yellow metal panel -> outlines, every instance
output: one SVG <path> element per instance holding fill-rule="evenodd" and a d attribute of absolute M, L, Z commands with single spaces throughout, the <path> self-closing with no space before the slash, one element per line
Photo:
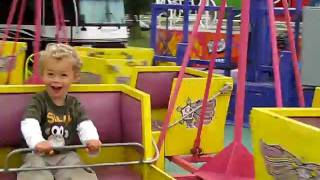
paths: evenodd
<path fill-rule="evenodd" d="M 107 76 L 110 72 L 109 73 L 109 68 L 106 63 L 105 61 L 101 60 L 101 58 L 98 58 L 86 56 L 80 56 L 80 58 L 83 64 L 81 70 L 81 74 L 80 83 L 88 84 L 97 83 L 108 83 L 108 76 Z M 94 77 L 95 78 L 91 78 L 90 75 L 93 75 Z"/>
<path fill-rule="evenodd" d="M 138 76 L 138 73 L 143 72 L 179 72 L 181 67 L 179 66 L 138 66 L 133 68 L 131 76 L 131 79 L 130 86 L 135 88 L 137 80 Z M 207 72 L 202 71 L 192 68 L 188 68 L 187 66 L 185 74 L 189 74 L 192 75 L 196 77 L 205 77 L 207 76 Z"/>
<path fill-rule="evenodd" d="M 0 168 L 4 168 L 5 166 L 5 159 L 7 154 L 13 150 L 13 148 L 5 147 L 0 149 Z M 21 154 L 13 156 L 12 157 L 12 158 L 9 164 L 9 167 L 17 167 L 21 165 L 22 163 L 22 158 Z"/>
<path fill-rule="evenodd" d="M 165 161 L 164 152 L 164 148 L 162 148 L 160 152 L 160 156 L 158 160 L 155 165 L 160 169 L 163 170 L 165 169 Z M 160 132 L 158 131 L 154 131 L 152 132 L 153 138 L 156 141 L 154 142 L 158 142 L 159 136 L 160 136 Z"/>
<path fill-rule="evenodd" d="M 207 77 L 208 73 L 204 71 L 198 70 L 194 68 L 186 68 L 186 73 L 189 74 L 196 76 L 203 77 Z M 212 76 L 216 77 L 218 75 L 215 74 Z"/>
<path fill-rule="evenodd" d="M 133 68 L 139 72 L 173 72 L 171 71 L 175 72 L 180 70 L 180 67 L 178 66 L 150 66 L 142 67 L 144 66 L 141 66 Z"/>
<path fill-rule="evenodd" d="M 27 45 L 27 43 L 23 42 L 16 42 L 16 51 L 13 55 L 12 53 L 15 42 L 13 42 L 7 41 L 0 45 L 2 47 L 4 46 L 2 57 L 0 57 L 0 84 L 5 84 L 7 80 L 8 74 L 7 66 L 9 65 L 8 57 L 12 56 L 16 57 L 15 61 L 16 62 L 10 65 L 13 65 L 13 69 L 10 72 L 10 78 L 8 82 L 8 84 L 23 84 L 23 79 L 24 65 L 26 53 Z"/>
<path fill-rule="evenodd" d="M 126 48 L 99 48 L 81 47 L 75 47 L 77 51 L 80 55 L 95 57 L 109 59 L 139 59 L 152 60 L 152 59 L 154 55 L 154 50 L 151 48 L 130 47 Z"/>
<path fill-rule="evenodd" d="M 152 64 L 152 60 L 148 61 L 141 59 L 133 59 L 129 61 L 125 59 L 107 59 L 106 62 L 109 68 L 108 68 L 110 73 L 108 74 L 109 78 L 108 84 L 109 83 L 118 83 L 129 84 L 130 82 L 132 71 L 132 69 L 136 66 L 151 66 Z"/>
<path fill-rule="evenodd" d="M 136 87 L 137 80 L 138 76 L 138 73 L 145 72 L 175 72 L 179 71 L 179 67 L 177 66 L 136 66 L 138 67 L 134 67 L 132 70 L 131 76 L 130 83 L 129 83 L 131 87 Z"/>
<path fill-rule="evenodd" d="M 158 61 L 156 64 L 156 66 L 175 66 L 178 65 L 174 62 L 162 61 Z"/>
<path fill-rule="evenodd" d="M 291 109 L 287 108 L 282 109 L 262 108 L 254 108 L 251 113 L 250 117 L 252 130 L 252 136 L 256 179 L 268 180 L 269 179 L 312 179 L 312 176 L 317 176 L 315 179 L 319 178 L 320 158 L 319 154 L 320 146 L 320 129 L 316 127 L 294 120 L 294 118 L 305 117 L 320 117 L 320 109 L 306 108 L 295 108 Z M 292 169 L 291 173 L 288 173 L 287 169 Z M 279 174 L 277 177 L 273 174 Z"/>
<path fill-rule="evenodd" d="M 131 166 L 133 170 L 134 171 L 142 175 L 143 178 L 141 179 L 146 180 L 174 180 L 174 178 L 169 175 L 154 165 L 148 164 L 140 164 L 142 165 L 137 165 Z"/>
<path fill-rule="evenodd" d="M 82 62 L 83 62 L 83 66 L 81 70 L 81 74 L 84 75 L 86 72 L 88 75 L 93 75 L 98 77 L 100 81 L 99 82 L 99 83 L 110 84 L 121 83 L 125 84 L 129 84 L 130 82 L 133 67 L 138 66 L 149 66 L 152 64 L 152 60 L 134 59 L 126 60 L 128 59 L 114 59 L 100 58 L 85 56 L 81 56 Z M 92 83 L 89 81 L 84 83 Z M 92 80 L 94 82 L 98 80 Z"/>
<path fill-rule="evenodd" d="M 85 84 L 95 84 L 99 83 L 108 84 L 120 83 L 129 84 L 132 71 L 132 68 L 136 66 L 152 66 L 154 51 L 150 48 L 138 48 L 134 47 L 126 48 L 101 48 L 79 47 L 75 47 L 78 53 L 83 64 L 81 71 L 80 83 Z M 28 66 L 25 71 L 28 71 Z"/>
<path fill-rule="evenodd" d="M 70 92 L 96 92 L 115 91 L 120 91 L 124 88 L 126 88 L 122 85 L 113 85 L 93 84 L 87 85 L 81 84 L 73 84 L 71 87 Z M 42 91 L 45 89 L 44 85 L 0 85 L 0 93 L 30 93 Z"/>
<path fill-rule="evenodd" d="M 142 99 L 142 100 L 141 110 L 142 118 L 142 140 L 145 147 L 145 159 L 152 159 L 154 156 L 154 146 L 152 145 L 153 137 L 152 139 L 151 120 L 151 109 L 150 96 L 146 94 L 145 96 L 149 98 L 147 98 Z"/>
<path fill-rule="evenodd" d="M 152 180 L 150 179 L 155 180 L 174 180 L 174 178 L 170 176 L 163 171 L 157 167 L 153 165 L 147 166 L 145 164 L 145 168 L 148 168 L 148 171 L 147 176 L 144 177 L 145 180 Z"/>
<path fill-rule="evenodd" d="M 134 68 L 134 70 L 138 72 L 179 72 L 181 67 L 179 66 L 139 66 Z M 190 74 L 196 76 L 202 77 L 206 77 L 207 76 L 207 72 L 203 71 L 193 68 L 187 67 L 185 73 L 186 74 Z M 218 75 L 213 75 L 216 76 L 222 77 L 224 76 Z"/>
<path fill-rule="evenodd" d="M 227 93 L 228 94 L 221 95 L 216 98 L 215 106 L 211 107 L 212 110 L 214 110 L 214 116 L 210 120 L 205 123 L 202 134 L 201 139 L 201 147 L 204 153 L 216 153 L 223 149 L 224 145 L 224 130 L 226 118 L 231 92 Z M 183 121 L 183 124 L 178 124 L 174 126 L 169 129 L 165 143 L 165 156 L 180 155 L 185 155 L 189 154 L 193 146 L 197 131 L 196 122 L 193 118 L 192 122 L 188 122 L 188 120 Z M 199 104 L 199 100 L 202 102 L 205 86 L 206 78 L 185 78 L 182 83 L 177 99 L 173 114 L 169 124 L 172 124 L 176 121 L 182 118 L 182 114 L 183 109 L 191 108 L 189 106 L 197 106 L 196 103 Z M 215 94 L 227 83 L 232 84 L 232 80 L 228 78 L 223 78 L 219 79 L 213 78 L 213 85 L 210 91 L 209 100 Z M 175 78 L 172 88 L 171 93 L 171 97 L 176 83 L 176 79 Z M 181 141 L 181 138 L 185 139 L 187 141 Z M 196 91 L 194 89 L 196 86 Z"/>
<path fill-rule="evenodd" d="M 152 109 L 151 111 L 151 115 L 152 115 L 151 119 L 157 121 L 162 121 L 165 117 L 167 110 L 167 108 L 162 108 L 160 109 Z"/>
<path fill-rule="evenodd" d="M 205 126 L 203 131 L 201 147 L 204 153 L 215 153 L 219 151 L 223 148 L 224 140 L 224 128 L 231 92 L 218 96 L 215 111 L 214 120 L 209 123 Z M 170 120 L 171 124 L 182 117 L 181 112 L 177 111 L 178 107 L 182 108 L 186 106 L 189 98 L 191 104 L 201 100 L 204 94 L 207 73 L 193 68 L 186 68 L 186 74 L 189 74 L 188 78 L 184 78 L 180 90 L 172 119 Z M 165 144 L 165 156 L 190 154 L 190 153 L 196 133 L 196 127 L 191 128 L 186 126 L 186 121 L 182 124 L 178 123 L 177 125 L 169 129 Z M 147 66 L 145 67 L 135 67 L 133 70 L 130 86 L 135 87 L 139 73 L 144 72 L 154 72 L 155 77 L 158 72 L 179 72 L 180 68 L 179 66 L 153 66 L 151 67 Z M 219 91 L 224 85 L 229 84 L 232 86 L 232 78 L 219 75 L 215 75 L 214 78 L 210 96 L 211 97 Z M 152 109 L 152 120 L 162 121 L 167 109 Z M 171 88 L 171 97 L 176 82 L 176 78 Z M 181 138 L 187 139 L 191 141 L 181 141 Z"/>
<path fill-rule="evenodd" d="M 277 115 L 286 116 L 291 116 L 291 117 L 295 116 L 300 117 L 301 115 L 301 108 L 298 108 L 295 107 L 291 108 L 258 108 L 261 109 L 266 110 L 272 112 L 272 113 L 276 113 Z M 311 108 L 307 110 L 309 111 L 303 111 L 303 115 L 309 117 L 318 116 L 320 108 Z"/>
<path fill-rule="evenodd" d="M 77 152 L 80 156 L 84 163 L 89 164 L 99 163 L 110 162 L 117 162 L 126 161 L 126 156 L 130 155 L 125 153 L 126 152 L 124 147 L 107 147 L 109 148 L 105 148 L 101 149 L 100 153 L 96 155 L 89 155 L 85 150 L 81 149 L 82 150 L 77 150 Z"/>
<path fill-rule="evenodd" d="M 137 160 L 132 158 L 132 153 L 126 153 L 129 152 L 125 149 L 127 148 L 119 147 L 110 147 L 101 150 L 100 154 L 96 156 L 92 156 L 88 155 L 88 153 L 83 150 L 78 150 L 77 153 L 78 153 L 85 164 L 103 163 L 107 162 L 111 163 L 112 162 L 118 162 L 132 160 Z M 129 166 L 131 169 L 142 176 L 144 180 L 151 180 L 149 179 L 158 180 L 173 180 L 174 178 L 167 174 L 162 170 L 154 165 L 150 164 L 139 164 L 137 165 L 133 165 Z M 10 162 L 9 167 L 13 167 L 12 168 L 21 166 L 22 162 L 22 156 L 20 155 L 16 155 L 18 156 L 13 156 L 11 161 Z M 9 148 L 1 148 L 0 151 L 0 168 L 4 168 L 4 164 L 3 164 L 5 157 L 5 155 L 11 151 L 13 149 Z"/>
<path fill-rule="evenodd" d="M 133 67 L 138 66 L 151 66 L 153 58 L 154 53 L 153 49 L 149 48 L 139 48 L 135 47 L 123 48 L 98 48 L 80 47 L 76 47 L 76 49 L 80 55 L 84 62 L 83 69 L 80 71 L 83 73 L 92 73 L 86 75 L 92 77 L 92 74 L 96 76 L 100 77 L 100 83 L 110 84 L 119 83 L 129 84 Z"/>
<path fill-rule="evenodd" d="M 315 89 L 312 105 L 312 107 L 320 107 L 320 87 L 318 87 Z"/>
<path fill-rule="evenodd" d="M 136 86 L 138 75 L 139 72 L 137 68 L 139 67 L 134 67 L 132 70 L 131 76 L 129 84 L 129 86 L 135 88 Z"/>
<path fill-rule="evenodd" d="M 116 91 L 120 91 L 125 93 L 139 100 L 145 98 L 149 99 L 149 95 L 139 90 L 133 88 L 129 86 L 121 84 L 73 84 L 70 89 L 70 92 L 103 92 Z M 0 94 L 3 93 L 33 93 L 43 91 L 45 87 L 44 85 L 0 85 Z"/>

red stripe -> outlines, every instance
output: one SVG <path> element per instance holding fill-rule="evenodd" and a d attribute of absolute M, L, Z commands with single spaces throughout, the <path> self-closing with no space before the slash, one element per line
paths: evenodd
<path fill-rule="evenodd" d="M 64 19 L 65 19 L 64 14 L 64 10 L 63 5 L 61 1 L 62 0 L 59 0 L 57 1 L 58 7 L 59 16 L 60 20 L 59 18 L 60 23 L 60 27 L 63 33 L 63 42 L 67 43 L 68 41 L 67 35 L 67 31 Z"/>
<path fill-rule="evenodd" d="M 59 19 L 59 12 L 57 0 L 53 0 L 52 2 L 53 4 L 53 8 L 55 20 L 56 30 L 56 39 L 59 44 L 61 42 L 59 33 L 61 28 L 60 26 Z"/>
<path fill-rule="evenodd" d="M 240 35 L 241 33 L 240 40 L 240 56 L 238 64 L 238 77 L 237 84 L 236 97 L 235 114 L 235 121 L 234 138 L 234 142 L 239 143 L 241 143 L 242 139 L 242 135 L 243 119 L 244 114 L 245 92 L 246 76 L 248 44 L 249 29 L 250 11 L 250 0 L 243 0 L 242 3 L 241 16 Z"/>
<path fill-rule="evenodd" d="M 22 24 L 24 17 L 24 15 L 26 7 L 26 0 L 22 0 L 22 1 L 19 13 L 18 22 L 18 23 L 15 36 L 14 45 L 12 51 L 11 55 L 12 54 L 15 54 L 16 53 L 16 49 L 17 43 L 20 37 L 20 32 Z"/>
<path fill-rule="evenodd" d="M 296 49 L 294 39 L 294 34 L 291 27 L 290 23 L 291 21 L 289 12 L 288 8 L 288 4 L 287 0 L 282 0 L 282 3 L 284 8 L 286 23 L 288 33 L 290 50 L 291 51 L 292 59 L 293 66 L 296 86 L 299 102 L 300 107 L 304 107 L 305 105 L 305 101 L 303 92 L 303 88 L 302 84 L 301 77 L 298 65 L 298 61 Z"/>
<path fill-rule="evenodd" d="M 206 0 L 202 0 L 197 14 L 196 19 L 190 39 L 189 43 L 188 43 L 186 51 L 184 55 L 181 67 L 179 73 L 173 93 L 173 94 L 169 101 L 168 110 L 165 117 L 160 135 L 157 145 L 159 149 L 160 150 L 161 150 L 164 140 L 166 136 L 170 119 L 173 113 L 175 103 L 176 103 L 177 96 L 181 86 L 183 76 L 184 76 L 187 64 L 188 64 L 192 48 L 192 46 L 196 37 L 198 33 L 198 29 L 200 24 L 201 17 L 203 13 L 205 8 Z"/>
<path fill-rule="evenodd" d="M 210 61 L 209 66 L 208 75 L 207 79 L 206 84 L 204 95 L 202 103 L 202 106 L 200 114 L 200 118 L 198 126 L 197 135 L 194 144 L 194 149 L 200 147 L 202 130 L 203 128 L 204 118 L 207 107 L 207 103 L 211 85 L 212 81 L 212 77 L 214 72 L 215 66 L 215 60 L 217 56 L 218 43 L 219 43 L 220 38 L 221 34 L 221 30 L 223 19 L 225 15 L 225 12 L 226 0 L 223 0 L 220 6 L 218 21 L 216 29 L 216 33 L 214 37 L 213 57 L 212 58 Z M 195 152 L 199 152 L 197 151 L 192 151 Z"/>
<path fill-rule="evenodd" d="M 6 27 L 4 32 L 4 36 L 2 38 L 2 42 L 0 44 L 0 57 L 2 56 L 4 48 L 5 48 L 5 44 L 6 44 L 5 42 L 7 39 L 9 32 L 10 27 L 11 27 L 15 12 L 16 12 L 16 8 L 17 6 L 18 0 L 13 0 L 11 4 L 11 6 L 8 18 L 7 17 Z"/>
<path fill-rule="evenodd" d="M 39 75 L 39 53 L 40 49 L 41 31 L 41 20 L 42 4 L 42 0 L 35 0 L 35 32 L 34 49 L 34 57 L 33 72 L 33 76 L 34 82 L 40 79 Z"/>
<path fill-rule="evenodd" d="M 18 24 L 16 30 L 15 38 L 13 47 L 11 53 L 13 57 L 14 58 L 10 60 L 8 67 L 8 75 L 6 79 L 6 83 L 4 84 L 9 84 L 9 82 L 11 78 L 11 71 L 13 67 L 14 61 L 16 61 L 16 56 L 15 58 L 16 53 L 16 49 L 18 40 L 19 40 L 21 27 L 23 20 L 24 15 L 26 6 L 26 0 L 22 0 L 22 2 L 20 8 L 18 20 Z"/>

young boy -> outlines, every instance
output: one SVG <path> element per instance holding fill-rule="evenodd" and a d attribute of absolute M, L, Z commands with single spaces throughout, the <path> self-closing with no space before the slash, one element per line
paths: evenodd
<path fill-rule="evenodd" d="M 68 91 L 71 84 L 79 80 L 81 64 L 80 60 L 75 50 L 70 46 L 63 44 L 49 44 L 44 51 L 40 52 L 40 70 L 41 76 L 46 88 L 45 91 L 34 95 L 31 102 L 27 108 L 21 123 L 21 130 L 26 143 L 31 148 L 35 148 L 35 152 L 27 154 L 24 159 L 24 163 L 22 167 L 41 167 L 61 165 L 79 165 L 81 162 L 77 154 L 73 151 L 53 151 L 53 147 L 66 146 L 74 143 L 77 133 L 82 143 L 86 145 L 89 153 L 94 153 L 99 151 L 101 145 L 97 131 L 93 123 L 88 118 L 83 107 L 75 97 L 68 95 Z M 51 180 L 55 179 L 60 180 L 69 179 L 86 180 L 97 179 L 96 175 L 90 168 L 79 168 L 75 169 L 64 169 L 49 171 L 45 170 L 41 171 L 30 171 L 18 173 L 17 180 Z"/>

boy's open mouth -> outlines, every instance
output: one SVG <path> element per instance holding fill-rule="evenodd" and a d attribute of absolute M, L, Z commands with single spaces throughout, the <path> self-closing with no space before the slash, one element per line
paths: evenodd
<path fill-rule="evenodd" d="M 61 91 L 62 90 L 62 86 L 51 86 L 51 87 L 55 93 L 57 93 Z"/>

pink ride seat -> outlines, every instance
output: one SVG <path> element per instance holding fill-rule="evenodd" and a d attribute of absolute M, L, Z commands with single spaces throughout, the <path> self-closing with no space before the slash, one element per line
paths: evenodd
<path fill-rule="evenodd" d="M 130 167 L 124 166 L 112 166 L 108 167 L 102 167 L 94 168 L 99 180 L 101 179 L 102 180 L 141 180 L 143 179 L 141 175 L 133 171 Z"/>
<path fill-rule="evenodd" d="M 149 94 L 151 98 L 151 107 L 152 109 L 163 108 L 167 108 L 168 106 L 173 80 L 178 77 L 178 72 L 174 71 L 163 71 L 159 72 L 140 72 L 138 73 L 137 80 L 135 88 L 139 89 L 140 90 Z M 184 78 L 197 78 L 198 76 L 186 73 L 185 75 L 184 73 Z"/>
<path fill-rule="evenodd" d="M 89 117 L 97 127 L 102 143 L 116 143 L 133 142 L 142 143 L 142 127 L 141 102 L 136 99 L 121 92 L 90 92 L 84 93 L 70 93 L 74 96 L 78 97 L 81 102 L 85 107 Z M 0 148 L 7 147 L 17 148 L 21 147 L 22 141 L 22 136 L 20 130 L 20 122 L 26 106 L 30 101 L 32 94 L 25 93 L 11 94 L 0 94 Z M 131 168 L 127 166 L 122 166 L 120 167 L 101 167 L 95 168 L 97 174 L 100 180 L 109 179 L 141 179 L 140 175 L 131 170 Z M 16 179 L 16 173 L 0 173 L 0 180 L 7 180 Z M 4 159 L 0 159 L 1 163 L 5 160 Z"/>

